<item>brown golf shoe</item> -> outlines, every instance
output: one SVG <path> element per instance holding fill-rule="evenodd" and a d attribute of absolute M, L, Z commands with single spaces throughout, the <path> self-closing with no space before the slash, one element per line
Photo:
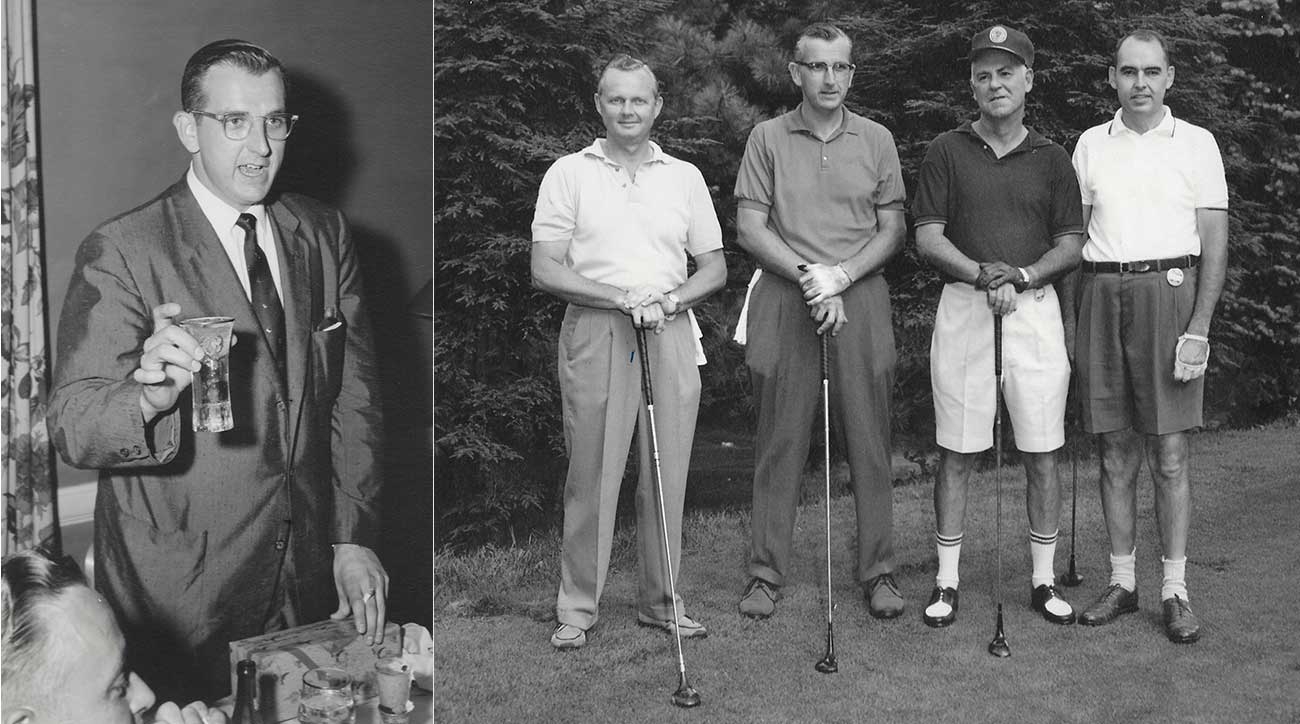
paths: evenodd
<path fill-rule="evenodd" d="M 863 586 L 865 596 L 867 600 L 870 616 L 881 619 L 890 619 L 898 617 L 903 613 L 905 602 L 895 581 L 890 573 L 884 573 L 869 579 Z"/>
<path fill-rule="evenodd" d="M 1090 605 L 1079 615 L 1078 620 L 1080 624 L 1091 626 L 1097 626 L 1109 623 L 1121 615 L 1138 611 L 1138 595 L 1136 590 L 1130 592 L 1118 584 L 1111 584 L 1100 597 Z"/>
<path fill-rule="evenodd" d="M 739 609 L 740 613 L 750 618 L 763 619 L 770 617 L 775 611 L 776 603 L 781 597 L 779 587 L 755 576 L 749 583 L 739 603 Z"/>
<path fill-rule="evenodd" d="M 1164 625 L 1167 636 L 1173 643 L 1193 643 L 1199 639 L 1199 622 L 1191 610 L 1187 601 L 1176 595 L 1162 601 Z"/>

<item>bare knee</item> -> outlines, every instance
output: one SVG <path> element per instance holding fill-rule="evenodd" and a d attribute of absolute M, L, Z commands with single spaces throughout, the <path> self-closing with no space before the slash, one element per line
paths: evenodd
<path fill-rule="evenodd" d="M 1152 436 L 1148 443 L 1148 463 L 1157 486 L 1174 485 L 1185 485 L 1187 481 L 1188 444 L 1185 433 L 1172 433 L 1164 435 Z"/>

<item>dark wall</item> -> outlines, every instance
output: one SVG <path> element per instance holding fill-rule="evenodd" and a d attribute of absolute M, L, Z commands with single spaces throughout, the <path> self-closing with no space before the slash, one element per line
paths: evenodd
<path fill-rule="evenodd" d="M 37 68 L 50 334 L 54 336 L 78 245 L 101 221 L 147 201 L 183 175 L 189 161 L 172 128 L 171 117 L 179 107 L 179 82 L 184 63 L 196 49 L 213 40 L 236 36 L 266 46 L 286 65 L 290 81 L 289 108 L 302 116 L 290 142 L 278 186 L 312 195 L 343 209 L 352 223 L 380 335 L 387 418 L 393 438 L 387 458 L 395 538 L 384 563 L 407 578 L 431 577 L 431 382 L 431 322 L 413 314 L 408 305 L 432 274 L 432 3 L 428 0 L 229 0 L 222 2 L 190 0 L 41 0 L 36 7 Z M 59 482 L 62 487 L 94 479 L 94 473 L 59 466 Z"/>

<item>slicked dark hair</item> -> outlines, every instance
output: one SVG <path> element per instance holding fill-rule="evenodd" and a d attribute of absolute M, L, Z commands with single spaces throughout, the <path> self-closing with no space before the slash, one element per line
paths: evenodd
<path fill-rule="evenodd" d="M 831 42 L 843 38 L 849 41 L 851 55 L 852 49 L 852 39 L 841 29 L 831 23 L 820 22 L 808 26 L 803 29 L 796 41 L 794 49 L 794 56 L 796 60 L 802 60 L 802 47 L 804 39 L 816 39 Z"/>
<path fill-rule="evenodd" d="M 625 53 L 620 53 L 611 58 L 605 65 L 597 76 L 597 93 L 601 93 L 601 86 L 604 77 L 608 71 L 613 70 L 632 72 L 643 69 L 649 72 L 654 82 L 654 94 L 657 99 L 660 95 L 659 81 L 652 68 L 646 63 Z"/>
<path fill-rule="evenodd" d="M 46 550 L 38 548 L 11 554 L 3 559 L 3 581 L 0 585 L 0 627 L 3 633 L 0 642 L 0 677 L 6 684 L 6 693 L 38 686 L 37 677 L 47 665 L 46 649 L 59 622 L 45 612 L 70 588 L 89 585 L 78 565 L 69 557 L 56 557 Z"/>
<path fill-rule="evenodd" d="M 278 72 L 288 94 L 288 81 L 282 65 L 279 60 L 264 48 L 247 41 L 236 39 L 226 39 L 210 43 L 201 48 L 190 57 L 183 72 L 181 88 L 182 108 L 187 111 L 201 110 L 207 99 L 203 95 L 202 83 L 207 71 L 215 65 L 228 64 L 259 76 L 272 71 Z"/>
<path fill-rule="evenodd" d="M 1113 64 L 1118 68 L 1118 54 L 1122 46 L 1127 40 L 1132 39 L 1147 42 L 1155 42 L 1160 46 L 1165 58 L 1165 66 L 1173 66 L 1173 49 L 1171 41 L 1154 29 L 1140 28 L 1132 31 L 1120 38 L 1114 47 Z"/>

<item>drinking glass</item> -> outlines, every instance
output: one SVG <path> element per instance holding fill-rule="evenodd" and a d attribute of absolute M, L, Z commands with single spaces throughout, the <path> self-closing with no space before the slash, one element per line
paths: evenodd
<path fill-rule="evenodd" d="M 379 711 L 382 724 L 408 724 L 411 705 L 409 697 L 412 676 L 411 667 L 398 656 L 384 656 L 377 660 L 375 666 L 379 698 Z"/>
<path fill-rule="evenodd" d="M 351 676 L 340 668 L 324 667 L 310 670 L 303 676 L 298 718 L 300 724 L 353 724 L 355 720 L 355 704 Z"/>
<path fill-rule="evenodd" d="M 185 319 L 179 325 L 199 343 L 203 351 L 200 370 L 194 374 L 191 385 L 193 410 L 192 417 L 193 430 L 197 432 L 218 432 L 230 430 L 234 427 L 230 399 L 229 374 L 229 352 L 234 318 L 214 316 Z"/>

